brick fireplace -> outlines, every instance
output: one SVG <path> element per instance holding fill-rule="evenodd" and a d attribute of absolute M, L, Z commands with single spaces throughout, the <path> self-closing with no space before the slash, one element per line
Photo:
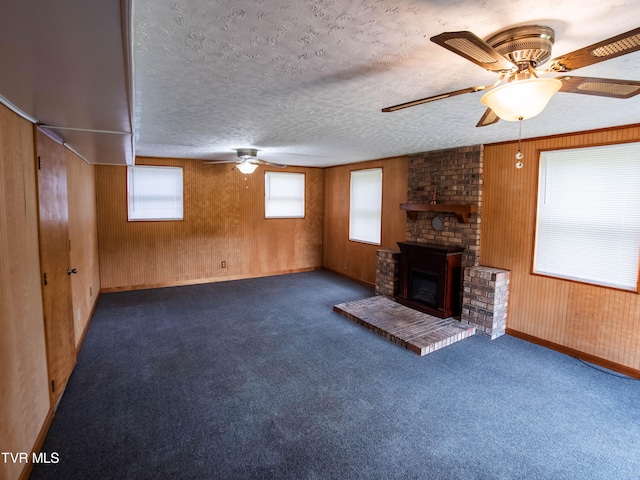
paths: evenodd
<path fill-rule="evenodd" d="M 406 241 L 411 242 L 462 248 L 461 268 L 467 280 L 476 282 L 485 275 L 478 272 L 479 267 L 480 235 L 482 207 L 483 145 L 477 145 L 408 155 L 408 187 L 407 204 L 430 204 L 435 190 L 438 204 L 447 205 L 470 205 L 478 213 L 472 213 L 463 219 L 453 212 L 439 211 L 428 211 L 410 212 L 407 218 Z M 503 333 L 506 320 L 506 298 L 503 283 L 498 282 L 501 289 L 499 296 L 503 304 L 489 306 L 487 302 L 478 301 L 479 285 L 463 285 L 460 281 L 459 289 L 462 299 L 461 309 L 464 314 L 463 322 L 477 325 L 477 331 L 493 338 Z M 376 278 L 376 294 L 394 298 L 401 282 L 398 277 L 399 252 L 392 250 L 379 250 Z M 506 274 L 508 286 L 508 272 L 492 269 L 494 279 L 482 286 L 484 298 L 492 298 L 491 288 L 495 286 L 495 274 L 502 280 Z M 437 230 L 432 223 L 435 217 L 440 217 L 442 228 Z M 492 320 L 493 309 L 505 318 L 496 322 Z"/>

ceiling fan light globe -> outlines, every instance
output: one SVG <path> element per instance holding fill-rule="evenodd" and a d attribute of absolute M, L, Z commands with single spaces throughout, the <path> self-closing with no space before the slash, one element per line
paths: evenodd
<path fill-rule="evenodd" d="M 546 106 L 554 94 L 561 88 L 562 84 L 560 80 L 548 78 L 533 78 L 529 79 L 511 82 L 491 90 L 481 98 L 481 103 L 488 107 L 503 120 L 514 121 L 531 118 L 539 114 Z"/>
<path fill-rule="evenodd" d="M 241 173 L 246 174 L 251 174 L 257 169 L 258 165 L 259 164 L 251 162 L 246 160 L 241 163 L 237 165 L 238 171 L 239 169 Z"/>

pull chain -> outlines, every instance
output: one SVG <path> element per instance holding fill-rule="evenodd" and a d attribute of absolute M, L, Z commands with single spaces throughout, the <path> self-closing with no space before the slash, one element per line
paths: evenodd
<path fill-rule="evenodd" d="M 518 150 L 516 154 L 515 155 L 517 162 L 515 163 L 515 167 L 520 170 L 524 166 L 521 160 L 525 157 L 524 156 L 521 151 L 521 139 L 522 123 L 523 117 L 519 117 L 518 119 L 519 123 L 519 131 L 518 146 Z"/>

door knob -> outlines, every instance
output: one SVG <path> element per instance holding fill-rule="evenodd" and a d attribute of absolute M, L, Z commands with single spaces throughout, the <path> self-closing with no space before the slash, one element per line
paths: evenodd
<path fill-rule="evenodd" d="M 77 269 L 75 268 L 71 269 L 73 268 L 68 268 L 67 273 L 68 275 L 75 274 L 77 273 Z"/>

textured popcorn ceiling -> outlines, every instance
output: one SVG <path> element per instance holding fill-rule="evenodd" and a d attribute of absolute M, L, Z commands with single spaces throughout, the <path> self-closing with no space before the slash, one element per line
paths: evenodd
<path fill-rule="evenodd" d="M 326 166 L 459 146 L 516 139 L 519 125 L 504 121 L 481 129 L 475 126 L 485 109 L 480 103 L 481 93 L 464 95 L 391 113 L 381 113 L 383 107 L 462 88 L 493 83 L 498 77 L 429 41 L 430 37 L 445 31 L 471 30 L 483 39 L 507 27 L 525 24 L 552 26 L 556 33 L 554 57 L 638 27 L 640 23 L 640 3 L 636 0 L 526 0 L 510 1 L 450 0 L 135 0 L 133 15 L 136 155 L 224 160 L 234 158 L 233 148 L 252 147 L 260 149 L 259 158 L 294 165 Z M 635 123 L 640 122 L 640 96 L 625 101 L 559 92 L 541 115 L 522 123 L 523 138 Z M 576 75 L 640 80 L 640 52 L 572 72 Z"/>

